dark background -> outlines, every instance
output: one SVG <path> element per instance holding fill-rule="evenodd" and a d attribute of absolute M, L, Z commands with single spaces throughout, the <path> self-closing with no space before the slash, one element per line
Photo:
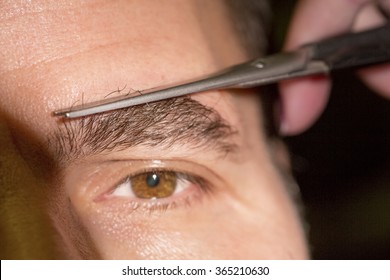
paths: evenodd
<path fill-rule="evenodd" d="M 300 186 L 305 207 L 306 219 L 309 225 L 309 239 L 313 259 L 390 259 L 390 102 L 367 89 L 352 72 L 342 72 L 333 76 L 333 89 L 327 109 L 316 124 L 306 132 L 299 136 L 286 138 L 292 157 L 295 178 Z M 295 1 L 271 0 L 274 17 L 274 49 L 280 49 Z"/>

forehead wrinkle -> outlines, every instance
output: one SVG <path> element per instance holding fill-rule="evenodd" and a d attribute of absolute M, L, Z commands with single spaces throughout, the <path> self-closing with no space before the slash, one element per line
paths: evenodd
<path fill-rule="evenodd" d="M 55 157 L 60 162 L 69 161 L 90 155 L 119 151 L 139 147 L 168 149 L 174 146 L 183 146 L 192 149 L 201 149 L 213 151 L 221 156 L 225 156 L 230 153 L 236 151 L 238 147 L 234 137 L 239 133 L 223 119 L 218 112 L 188 97 L 175 98 L 153 103 L 140 105 L 101 114 L 86 117 L 76 120 L 65 120 L 56 132 L 49 137 L 49 144 L 54 151 Z"/>

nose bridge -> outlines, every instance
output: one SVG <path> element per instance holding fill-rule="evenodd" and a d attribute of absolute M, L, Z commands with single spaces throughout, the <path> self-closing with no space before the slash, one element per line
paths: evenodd
<path fill-rule="evenodd" d="M 20 156 L 5 125 L 0 121 L 0 225 L 0 259 L 60 259 L 65 258 L 58 243 L 59 239 L 55 229 L 52 225 L 42 186 L 43 182 L 36 178 L 26 163 Z"/>

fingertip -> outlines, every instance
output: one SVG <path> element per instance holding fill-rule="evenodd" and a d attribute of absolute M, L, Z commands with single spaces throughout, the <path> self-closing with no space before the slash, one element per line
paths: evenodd
<path fill-rule="evenodd" d="M 279 86 L 280 90 L 281 106 L 279 120 L 280 118 L 280 132 L 282 135 L 289 136 L 298 134 L 303 132 L 311 126 L 316 121 L 323 111 L 327 103 L 330 89 L 330 82 L 328 78 L 322 76 L 320 77 L 313 77 L 282 82 Z"/>
<path fill-rule="evenodd" d="M 389 63 L 384 65 L 372 67 L 359 71 L 359 74 L 370 88 L 382 96 L 388 99 L 390 99 L 390 88 L 389 84 L 390 78 L 390 67 Z"/>

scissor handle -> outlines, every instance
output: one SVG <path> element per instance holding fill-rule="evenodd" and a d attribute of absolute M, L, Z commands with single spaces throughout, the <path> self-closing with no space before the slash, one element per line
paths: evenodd
<path fill-rule="evenodd" d="M 305 45 L 312 49 L 312 60 L 317 60 L 324 61 L 329 66 L 330 70 L 334 70 L 348 68 L 352 68 L 366 66 L 373 64 L 390 62 L 390 24 L 385 25 L 380 27 L 357 33 L 350 33 L 334 37 L 316 43 Z"/>

